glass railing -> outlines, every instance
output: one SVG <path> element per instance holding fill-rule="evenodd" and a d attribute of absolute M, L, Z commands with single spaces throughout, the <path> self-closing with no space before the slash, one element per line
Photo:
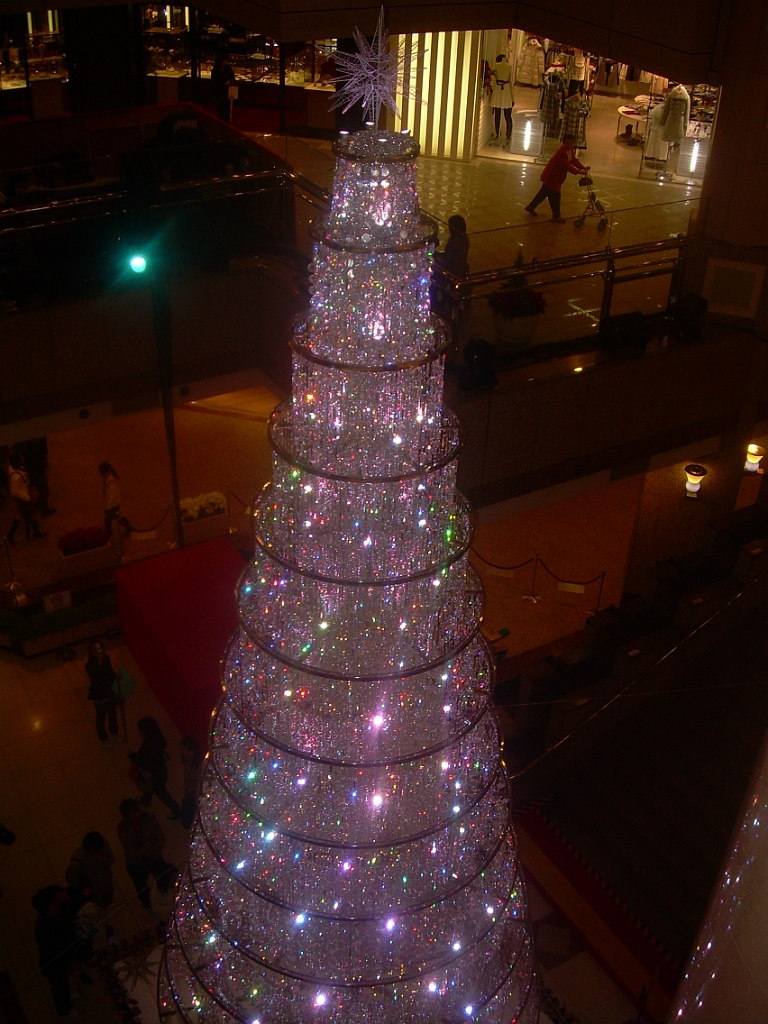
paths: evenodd
<path fill-rule="evenodd" d="M 299 139 L 290 135 L 248 133 L 247 137 L 263 148 L 270 151 L 281 161 L 286 164 L 297 174 L 329 194 L 332 188 L 336 159 L 331 149 L 331 143 L 324 140 Z"/>
<path fill-rule="evenodd" d="M 498 366 L 587 350 L 593 338 L 596 345 L 601 323 L 608 317 L 638 312 L 647 318 L 667 313 L 676 296 L 686 253 L 686 240 L 682 238 L 643 243 L 617 249 L 577 254 L 473 274 L 464 280 L 445 278 L 447 285 L 441 292 L 440 312 L 452 320 L 457 360 L 460 365 L 469 341 L 483 342 L 493 347 L 492 353 L 486 348 L 484 357 Z M 610 350 L 612 344 L 619 352 L 638 354 L 649 339 L 640 326 L 637 336 L 612 339 L 601 335 L 598 346 Z"/>
<path fill-rule="evenodd" d="M 608 247 L 614 248 L 645 243 L 680 235 L 686 236 L 698 213 L 699 199 L 695 198 L 645 206 L 605 211 L 605 227 L 600 227 L 601 217 L 588 217 L 580 227 L 574 218 L 568 218 L 564 224 L 552 224 L 545 206 L 540 217 L 517 225 L 469 233 L 469 261 L 472 274 L 499 269 L 513 264 L 521 252 L 525 263 L 596 252 Z"/>

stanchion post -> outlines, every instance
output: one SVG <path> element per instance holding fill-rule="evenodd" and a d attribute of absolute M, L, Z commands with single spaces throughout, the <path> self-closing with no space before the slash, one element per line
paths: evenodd
<path fill-rule="evenodd" d="M 232 493 L 229 486 L 227 484 L 226 493 L 227 517 L 228 530 L 227 531 L 229 537 L 232 533 L 231 514 L 231 501 Z"/>
<path fill-rule="evenodd" d="M 172 511 L 174 538 L 177 548 L 184 548 L 184 542 L 178 480 L 173 400 L 172 318 L 170 292 L 165 270 L 162 266 L 158 266 L 153 275 L 151 291 L 154 327 L 158 361 L 158 373 L 161 390 L 167 448 L 170 466 L 172 491 Z"/>
<path fill-rule="evenodd" d="M 541 596 L 536 594 L 536 584 L 537 572 L 539 561 L 539 553 L 537 550 L 535 557 L 530 592 L 523 595 L 523 600 L 525 600 L 535 604 L 541 600 Z"/>
<path fill-rule="evenodd" d="M 595 610 L 596 614 L 600 609 L 601 600 L 603 591 L 606 573 L 607 569 L 603 569 L 601 575 L 599 588 Z"/>
<path fill-rule="evenodd" d="M 10 592 L 14 606 L 19 607 L 27 604 L 27 598 L 25 594 L 21 583 L 16 575 L 11 558 L 9 541 L 8 543 L 7 537 L 4 541 L 4 546 L 10 577 L 9 582 L 3 586 L 3 589 Z"/>

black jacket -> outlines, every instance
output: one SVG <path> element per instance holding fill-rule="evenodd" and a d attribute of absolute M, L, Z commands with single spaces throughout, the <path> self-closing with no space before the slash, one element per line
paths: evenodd
<path fill-rule="evenodd" d="M 44 912 L 39 915 L 35 924 L 35 937 L 38 948 L 41 973 L 46 977 L 67 971 L 72 965 L 74 958 L 74 949 L 77 939 L 76 931 L 73 917 L 68 908 L 64 908 L 54 916 Z"/>
<path fill-rule="evenodd" d="M 95 658 L 90 658 L 86 664 L 85 669 L 90 679 L 91 683 L 88 694 L 88 699 L 96 703 L 103 703 L 117 698 L 112 688 L 116 675 L 108 655 L 105 654 L 103 661 L 99 663 Z"/>
<path fill-rule="evenodd" d="M 161 734 L 159 737 L 146 737 L 139 748 L 136 763 L 150 774 L 155 788 L 165 785 L 168 777 L 167 756 L 166 752 L 167 742 Z"/>

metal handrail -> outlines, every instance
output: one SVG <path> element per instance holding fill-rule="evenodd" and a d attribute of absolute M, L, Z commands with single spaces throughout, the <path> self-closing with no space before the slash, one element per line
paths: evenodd
<path fill-rule="evenodd" d="M 440 270 L 459 292 L 476 286 L 493 283 L 505 280 L 512 276 L 549 272 L 594 263 L 623 259 L 683 248 L 687 246 L 687 237 L 679 233 L 674 239 L 664 239 L 652 242 L 635 243 L 630 245 L 615 247 L 607 246 L 601 250 L 545 260 L 532 259 L 529 263 L 504 267 L 496 270 L 478 272 L 459 279 L 447 270 Z"/>
<path fill-rule="evenodd" d="M 520 781 L 562 747 L 576 735 L 603 716 L 606 711 L 611 708 L 661 665 L 670 659 L 710 624 L 721 617 L 723 613 L 759 584 L 763 584 L 768 577 L 767 571 L 745 584 L 737 593 L 732 595 L 723 605 L 713 611 L 710 616 L 683 637 L 672 647 L 661 655 L 656 661 L 618 691 L 607 698 L 605 703 L 550 747 L 525 766 L 509 776 L 511 783 Z"/>

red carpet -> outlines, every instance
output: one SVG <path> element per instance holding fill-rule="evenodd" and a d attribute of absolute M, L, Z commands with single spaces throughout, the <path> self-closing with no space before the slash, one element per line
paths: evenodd
<path fill-rule="evenodd" d="M 549 900 L 554 903 L 580 934 L 598 960 L 631 999 L 636 1000 L 642 987 L 651 989 L 645 1012 L 656 1022 L 664 1021 L 680 977 L 679 968 L 582 859 L 534 809 L 514 815 L 523 865 Z"/>
<path fill-rule="evenodd" d="M 223 537 L 123 567 L 115 573 L 123 636 L 130 650 L 157 697 L 182 735 L 193 734 L 207 747 L 208 728 L 211 712 L 220 695 L 220 662 L 226 642 L 237 623 L 234 589 L 244 562 L 227 538 Z"/>

